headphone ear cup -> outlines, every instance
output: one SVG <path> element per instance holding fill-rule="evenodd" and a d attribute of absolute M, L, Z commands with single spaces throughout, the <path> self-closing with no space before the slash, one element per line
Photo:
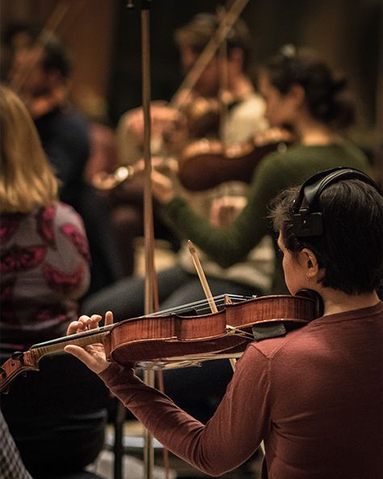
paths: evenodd
<path fill-rule="evenodd" d="M 362 172 L 356 169 L 341 167 L 337 167 L 332 169 L 321 172 L 308 179 L 302 186 L 300 190 L 294 207 L 295 213 L 293 216 L 293 229 L 295 236 L 300 237 L 319 236 L 323 234 L 323 221 L 322 214 L 318 209 L 318 200 L 324 189 L 333 184 L 343 180 L 356 179 L 375 187 L 380 194 L 379 189 L 372 179 Z"/>
<path fill-rule="evenodd" d="M 323 228 L 322 213 L 318 212 L 313 213 L 298 213 L 293 215 L 293 229 L 295 236 L 299 237 L 318 236 L 323 235 Z"/>

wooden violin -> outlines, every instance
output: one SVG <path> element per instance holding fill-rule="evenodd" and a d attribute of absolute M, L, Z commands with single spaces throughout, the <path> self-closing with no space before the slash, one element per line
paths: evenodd
<path fill-rule="evenodd" d="M 254 340 L 254 328 L 270 325 L 285 325 L 287 329 L 305 324 L 319 316 L 317 301 L 311 297 L 302 296 L 274 295 L 247 299 L 225 295 L 220 297 L 224 303 L 219 311 L 214 313 L 185 315 L 183 308 L 130 319 L 108 326 L 34 345 L 27 352 L 17 352 L 0 367 L 0 391 L 5 390 L 16 376 L 23 372 L 31 370 L 39 371 L 38 364 L 43 356 L 61 352 L 70 344 L 82 346 L 103 342 L 108 360 L 117 362 L 123 365 L 134 364 L 138 367 L 169 367 L 183 361 L 199 362 L 218 358 L 220 354 L 225 354 L 229 357 L 244 351 L 249 342 Z M 186 306 L 202 305 L 203 301 Z M 259 329 L 255 336 L 259 340 Z"/>
<path fill-rule="evenodd" d="M 229 181 L 240 181 L 246 183 L 250 183 L 255 169 L 261 160 L 268 154 L 278 150 L 285 149 L 293 142 L 293 135 L 288 131 L 275 128 L 257 135 L 245 143 L 230 146 L 225 148 L 220 141 L 216 140 L 203 139 L 193 142 L 185 148 L 179 159 L 178 174 L 180 181 L 185 188 L 192 191 L 203 191 Z"/>

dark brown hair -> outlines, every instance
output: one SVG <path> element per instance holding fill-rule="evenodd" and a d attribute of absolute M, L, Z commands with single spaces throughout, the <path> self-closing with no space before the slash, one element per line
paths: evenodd
<path fill-rule="evenodd" d="M 338 182 L 327 187 L 321 194 L 318 201 L 318 210 L 322 212 L 324 232 L 321 236 L 299 238 L 295 235 L 293 227 L 294 203 L 298 197 L 299 188 L 291 188 L 282 193 L 272 202 L 270 215 L 275 229 L 281 233 L 284 246 L 293 253 L 301 251 L 304 247 L 310 249 L 316 255 L 320 269 L 324 269 L 324 275 L 321 281 L 323 286 L 343 291 L 348 294 L 358 294 L 375 291 L 379 286 L 383 277 L 383 198 L 374 187 L 359 180 L 353 179 Z"/>
<path fill-rule="evenodd" d="M 345 77 L 333 71 L 325 61 L 315 52 L 306 48 L 297 49 L 291 45 L 285 45 L 280 52 L 264 64 L 262 69 L 267 75 L 271 84 L 283 94 L 287 93 L 294 84 L 300 85 L 304 90 L 309 111 L 314 118 L 336 128 L 345 128 L 353 123 L 355 115 L 353 102 L 346 95 L 346 89 L 347 81 Z"/>

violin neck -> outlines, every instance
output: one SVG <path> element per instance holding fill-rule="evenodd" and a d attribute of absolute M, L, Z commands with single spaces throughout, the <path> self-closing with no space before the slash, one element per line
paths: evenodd
<path fill-rule="evenodd" d="M 104 329 L 89 331 L 82 333 L 67 336 L 35 345 L 31 347 L 29 351 L 39 359 L 44 356 L 62 352 L 67 345 L 76 345 L 82 347 L 96 343 L 101 342 L 108 333 L 111 327 L 105 327 Z"/>

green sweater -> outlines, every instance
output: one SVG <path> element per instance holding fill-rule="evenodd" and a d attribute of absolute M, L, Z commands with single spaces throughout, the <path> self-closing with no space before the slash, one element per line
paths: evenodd
<path fill-rule="evenodd" d="M 271 233 L 271 225 L 267 217 L 269 203 L 277 194 L 289 187 L 300 185 L 309 177 L 320 171 L 339 166 L 346 166 L 368 171 L 368 161 L 364 154 L 356 147 L 349 143 L 321 146 L 308 146 L 300 145 L 289 148 L 285 153 L 274 152 L 265 157 L 255 171 L 250 188 L 247 205 L 229 228 L 219 229 L 212 226 L 205 220 L 195 214 L 184 199 L 176 197 L 165 207 L 165 214 L 169 222 L 178 233 L 183 237 L 190 240 L 204 251 L 222 267 L 228 267 L 244 259 L 251 249 L 256 246 L 265 235 Z M 273 293 L 283 293 L 287 291 L 284 283 L 281 259 L 275 243 L 277 261 L 273 281 Z"/>

